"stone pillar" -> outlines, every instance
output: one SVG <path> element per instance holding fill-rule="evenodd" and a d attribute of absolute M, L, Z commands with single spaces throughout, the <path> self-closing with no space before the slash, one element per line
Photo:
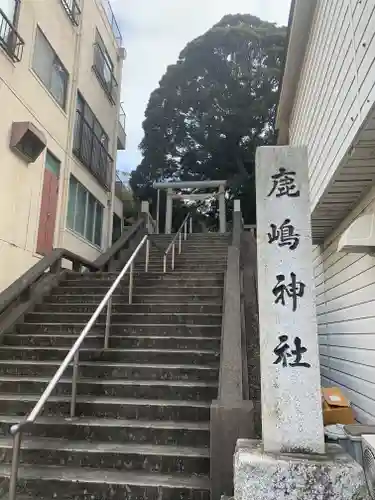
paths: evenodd
<path fill-rule="evenodd" d="M 226 231 L 226 212 L 225 191 L 225 187 L 226 186 L 222 185 L 219 188 L 219 211 L 220 229 L 220 233 L 225 233 Z"/>
<path fill-rule="evenodd" d="M 308 168 L 306 148 L 278 146 L 258 148 L 256 156 L 257 247 L 261 378 L 262 442 L 250 440 L 238 440 L 234 466 L 235 500 L 289 500 L 293 499 L 352 500 L 368 499 L 362 467 L 342 450 L 341 446 L 324 444 L 317 329 L 312 262 Z"/>
<path fill-rule="evenodd" d="M 149 211 L 149 202 L 147 201 L 142 201 L 141 204 L 141 213 L 147 213 L 148 215 Z"/>
<path fill-rule="evenodd" d="M 232 245 L 239 249 L 240 247 L 241 242 L 242 222 L 242 215 L 241 211 L 240 200 L 235 199 L 234 202 L 232 222 Z"/>
<path fill-rule="evenodd" d="M 149 234 L 151 234 L 153 231 L 152 225 L 151 225 L 149 217 L 149 201 L 142 201 L 141 204 L 141 213 L 147 215 L 146 223 L 146 227 L 147 229 Z"/>
<path fill-rule="evenodd" d="M 168 188 L 167 191 L 166 207 L 165 228 L 165 234 L 171 234 L 172 230 L 172 218 L 173 202 L 173 198 L 172 200 L 173 193 L 171 188 Z"/>
<path fill-rule="evenodd" d="M 257 223 L 259 319 L 260 326 L 262 401 L 263 444 L 266 452 L 295 452 L 324 453 L 324 439 L 320 383 L 320 372 L 314 291 L 307 155 L 306 148 L 276 147 L 262 147 L 257 150 L 256 161 Z"/>

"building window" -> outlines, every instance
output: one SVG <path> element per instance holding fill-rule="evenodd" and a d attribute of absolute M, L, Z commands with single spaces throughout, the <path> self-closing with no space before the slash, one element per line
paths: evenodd
<path fill-rule="evenodd" d="M 96 31 L 96 39 L 94 47 L 94 60 L 93 69 L 99 81 L 113 105 L 116 103 L 118 86 L 117 82 L 114 76 L 114 66 L 112 61 L 106 49 L 103 41 L 98 31 Z"/>
<path fill-rule="evenodd" d="M 73 24 L 77 26 L 79 25 L 80 13 L 81 15 L 80 1 L 78 0 L 61 0 L 61 3 L 69 18 L 72 23 Z"/>
<path fill-rule="evenodd" d="M 100 123 L 82 96 L 78 92 L 77 96 L 75 128 L 74 131 L 73 152 L 78 159 L 85 165 L 104 187 L 110 190 L 111 186 L 113 165 L 113 161 L 111 157 L 108 153 L 109 141 L 108 137 Z"/>
<path fill-rule="evenodd" d="M 67 219 L 67 226 L 85 238 L 85 239 L 99 247 L 102 246 L 103 207 L 99 202 L 86 188 L 71 175 L 70 177 Z"/>
<path fill-rule="evenodd" d="M 39 27 L 37 29 L 32 66 L 34 71 L 61 107 L 65 110 L 68 82 L 69 76 L 61 61 L 42 32 Z"/>
<path fill-rule="evenodd" d="M 20 0 L 0 0 L 0 46 L 14 62 L 21 61 L 23 53 L 24 42 L 18 33 L 16 29 L 18 22 L 20 4 Z"/>

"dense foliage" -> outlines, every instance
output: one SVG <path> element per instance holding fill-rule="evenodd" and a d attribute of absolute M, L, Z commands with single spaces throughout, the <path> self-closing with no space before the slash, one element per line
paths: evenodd
<path fill-rule="evenodd" d="M 254 172 L 255 150 L 259 145 L 270 144 L 275 141 L 274 123 L 286 33 L 285 29 L 250 15 L 228 15 L 206 33 L 188 44 L 181 53 L 176 64 L 169 66 L 158 87 L 151 95 L 145 114 L 144 129 L 144 138 L 140 146 L 143 156 L 142 162 L 132 174 L 130 182 L 135 194 L 143 199 L 150 199 L 154 207 L 156 196 L 152 188 L 153 181 L 170 180 L 215 180 L 224 179 L 228 181 L 228 198 L 241 197 L 245 222 L 252 223 L 255 217 L 255 199 Z"/>

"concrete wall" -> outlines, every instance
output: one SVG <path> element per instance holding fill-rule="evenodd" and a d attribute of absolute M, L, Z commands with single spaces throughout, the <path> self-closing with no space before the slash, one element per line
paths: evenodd
<path fill-rule="evenodd" d="M 313 211 L 332 178 L 375 101 L 375 0 L 319 0 L 317 4 L 303 66 L 301 72 L 289 129 L 290 145 L 307 145 L 309 154 L 311 204 Z"/>
<path fill-rule="evenodd" d="M 123 202 L 120 200 L 115 196 L 114 201 L 114 206 L 113 210 L 122 220 L 123 216 Z"/>
<path fill-rule="evenodd" d="M 107 247 L 109 239 L 108 231 L 112 223 L 112 208 L 108 208 L 108 201 L 113 203 L 114 193 L 108 193 L 83 165 L 72 155 L 72 135 L 75 116 L 77 89 L 81 92 L 110 138 L 109 153 L 115 160 L 116 154 L 119 100 L 114 106 L 108 99 L 92 69 L 96 28 L 98 29 L 114 64 L 120 95 L 122 63 L 113 34 L 99 0 L 83 0 L 82 31 L 71 23 L 59 0 L 44 2 L 37 0 L 29 0 L 21 3 L 18 31 L 25 43 L 22 61 L 13 63 L 4 52 L 0 49 L 0 100 L 1 104 L 0 132 L 0 291 L 9 285 L 41 257 L 36 252 L 36 246 L 43 181 L 45 153 L 41 155 L 35 163 L 27 164 L 9 149 L 10 129 L 13 121 L 30 121 L 46 135 L 48 149 L 61 161 L 58 208 L 55 228 L 54 247 L 64 247 L 89 259 L 95 258 Z M 96 247 L 66 227 L 66 219 L 69 179 L 71 172 L 105 207 L 101 248 Z M 66 109 L 62 109 L 32 70 L 32 62 L 37 25 L 41 29 L 69 73 L 69 79 Z"/>
<path fill-rule="evenodd" d="M 375 211 L 375 186 L 361 201 L 340 226 L 322 245 L 315 247 L 313 254 L 315 274 L 316 297 L 322 382 L 326 386 L 340 386 L 351 400 L 359 422 L 375 424 L 375 256 L 367 254 L 355 254 L 336 251 L 340 234 L 361 214 Z"/>

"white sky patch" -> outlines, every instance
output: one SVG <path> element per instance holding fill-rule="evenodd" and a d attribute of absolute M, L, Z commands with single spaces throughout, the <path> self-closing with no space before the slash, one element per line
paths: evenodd
<path fill-rule="evenodd" d="M 118 168 L 127 171 L 136 168 L 141 159 L 138 146 L 143 137 L 142 123 L 150 94 L 157 86 L 168 65 L 175 63 L 180 52 L 188 42 L 204 33 L 226 14 L 248 13 L 281 25 L 287 25 L 290 5 L 290 0 L 142 0 L 135 1 L 112 0 L 112 5 L 123 35 L 127 56 L 124 66 L 122 89 L 122 99 L 127 116 L 127 150 L 118 154 Z"/>

